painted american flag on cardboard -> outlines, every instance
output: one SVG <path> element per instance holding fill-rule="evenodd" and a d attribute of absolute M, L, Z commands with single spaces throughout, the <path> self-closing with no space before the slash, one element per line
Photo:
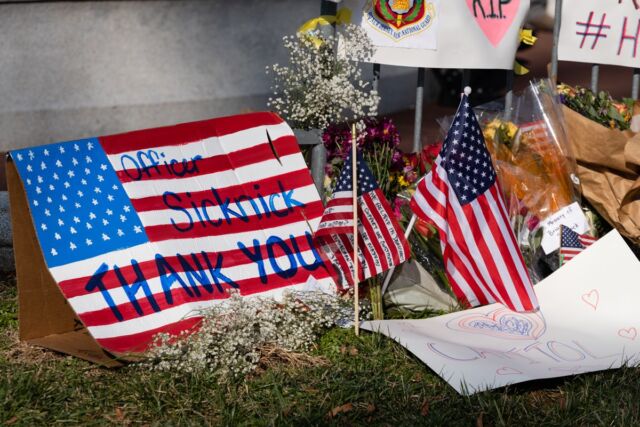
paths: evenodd
<path fill-rule="evenodd" d="M 249 114 L 17 150 L 10 153 L 24 186 L 34 227 L 49 271 L 78 317 L 97 342 L 108 351 L 119 353 L 143 351 L 158 332 L 175 333 L 197 325 L 199 310 L 223 301 L 233 288 L 243 295 L 276 295 L 288 288 L 304 286 L 310 275 L 321 281 L 332 281 L 312 243 L 312 234 L 322 215 L 323 207 L 292 132 L 282 119 L 271 113 Z"/>

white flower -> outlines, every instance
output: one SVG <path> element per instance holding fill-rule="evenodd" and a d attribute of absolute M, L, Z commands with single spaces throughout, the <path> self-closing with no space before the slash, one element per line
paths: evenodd
<path fill-rule="evenodd" d="M 216 372 L 221 380 L 243 376 L 255 369 L 260 358 L 260 348 L 266 344 L 274 344 L 283 349 L 293 351 L 305 351 L 311 349 L 320 333 L 329 327 L 348 324 L 353 314 L 352 303 L 338 297 L 316 292 L 294 292 L 286 293 L 281 301 L 258 297 L 244 298 L 234 291 L 224 303 L 201 312 L 203 319 L 199 331 L 191 335 L 184 333 L 177 338 L 166 334 L 158 334 L 156 338 L 157 346 L 148 351 L 148 357 L 144 363 L 155 370 L 168 371 L 197 372 L 208 370 Z M 362 307 L 363 319 L 367 316 L 367 307 Z"/>
<path fill-rule="evenodd" d="M 370 59 L 375 49 L 366 33 L 359 26 L 347 25 L 339 36 L 329 36 L 319 31 L 283 37 L 283 45 L 289 52 L 289 65 L 283 66 L 276 63 L 269 68 L 274 76 L 274 97 L 270 98 L 267 105 L 276 111 L 294 127 L 305 129 L 319 128 L 324 129 L 329 123 L 350 120 L 358 120 L 364 117 L 377 115 L 377 108 L 380 98 L 377 92 L 371 89 L 369 83 L 362 80 L 362 71 L 357 61 Z M 344 55 L 336 54 L 339 39 Z M 315 45 L 317 40 L 323 41 L 320 46 Z"/>

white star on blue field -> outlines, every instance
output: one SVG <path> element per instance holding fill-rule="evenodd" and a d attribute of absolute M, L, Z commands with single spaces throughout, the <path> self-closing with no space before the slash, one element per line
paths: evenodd
<path fill-rule="evenodd" d="M 372 173 L 363 158 L 361 153 L 357 152 L 356 160 L 357 162 L 358 175 L 357 180 L 358 192 L 358 196 L 367 193 L 376 189 L 378 185 Z M 335 192 L 349 191 L 353 191 L 352 172 L 352 155 L 350 153 L 345 160 L 344 165 L 339 178 L 336 184 Z"/>
<path fill-rule="evenodd" d="M 471 202 L 481 195 L 495 183 L 496 174 L 479 125 L 466 96 L 464 96 L 461 106 L 447 135 L 441 153 L 441 165 L 444 169 L 459 201 L 463 205 Z"/>
<path fill-rule="evenodd" d="M 53 267 L 89 258 L 116 250 L 131 247 L 148 241 L 144 228 L 98 140 L 94 138 L 11 151 L 11 155 L 23 182 L 37 235 L 48 266 Z"/>

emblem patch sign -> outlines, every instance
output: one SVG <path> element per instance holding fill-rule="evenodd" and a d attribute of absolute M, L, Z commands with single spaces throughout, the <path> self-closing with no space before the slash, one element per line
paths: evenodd
<path fill-rule="evenodd" d="M 437 49 L 437 40 L 435 26 L 437 22 L 437 1 L 417 0 L 375 0 L 367 3 L 363 11 L 362 22 L 364 27 L 376 45 L 383 46 L 428 49 Z"/>
<path fill-rule="evenodd" d="M 513 69 L 515 54 L 520 43 L 519 34 L 530 5 L 531 0 L 340 0 L 340 9 L 352 11 L 352 23 L 361 26 L 367 33 L 376 49 L 374 54 L 367 62 L 400 66 L 435 68 L 494 69 Z M 625 42 L 625 47 L 632 44 Z"/>

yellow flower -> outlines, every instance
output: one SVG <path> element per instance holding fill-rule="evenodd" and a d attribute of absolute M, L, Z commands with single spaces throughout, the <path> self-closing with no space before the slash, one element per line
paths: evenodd
<path fill-rule="evenodd" d="M 496 118 L 489 122 L 486 127 L 489 128 L 495 129 L 499 128 L 502 122 L 497 118 Z"/>
<path fill-rule="evenodd" d="M 512 122 L 504 122 L 496 118 L 487 124 L 483 130 L 483 134 L 486 140 L 492 142 L 494 141 L 498 133 L 502 138 L 506 137 L 510 141 L 514 139 L 517 132 L 519 128 Z"/>
<path fill-rule="evenodd" d="M 485 128 L 483 133 L 486 141 L 487 140 L 493 141 L 495 137 L 496 129 L 492 127 L 489 127 Z"/>
<path fill-rule="evenodd" d="M 399 185 L 403 188 L 408 187 L 410 184 L 405 180 L 404 176 L 400 175 L 398 177 L 398 181 Z"/>
<path fill-rule="evenodd" d="M 507 136 L 510 140 L 514 138 L 518 130 L 518 127 L 512 122 L 507 122 L 506 124 L 505 122 Z"/>
<path fill-rule="evenodd" d="M 575 97 L 575 92 L 574 88 L 568 85 L 564 84 L 559 84 L 557 88 L 558 92 L 563 95 L 571 97 Z"/>

